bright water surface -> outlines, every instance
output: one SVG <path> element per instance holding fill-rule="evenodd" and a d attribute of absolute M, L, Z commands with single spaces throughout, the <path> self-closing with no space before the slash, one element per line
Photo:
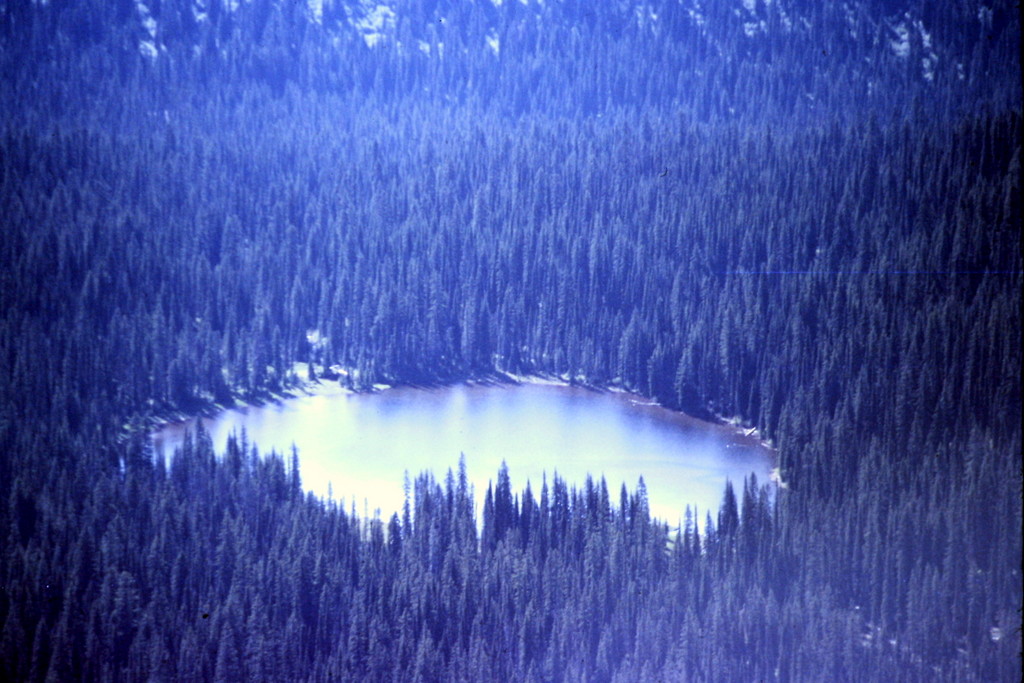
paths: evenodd
<path fill-rule="evenodd" d="M 635 395 L 540 384 L 488 386 L 457 386 L 434 389 L 397 388 L 370 394 L 327 393 L 224 412 L 204 423 L 220 453 L 230 433 L 244 430 L 261 451 L 289 453 L 293 442 L 299 449 L 301 478 L 306 489 L 326 498 L 329 488 L 334 498 L 364 514 L 379 511 L 385 519 L 403 507 L 403 475 L 430 470 L 442 484 L 447 469 L 457 470 L 460 453 L 465 453 L 468 477 L 475 488 L 478 512 L 489 482 L 494 480 L 503 459 L 508 465 L 514 491 L 521 491 L 529 480 L 536 500 L 540 495 L 542 476 L 556 472 L 571 485 L 582 486 L 587 475 L 606 480 L 612 502 L 617 504 L 622 482 L 632 491 L 642 475 L 653 515 L 674 525 L 683 518 L 686 505 L 697 507 L 701 521 L 709 509 L 715 517 L 727 477 L 740 492 L 743 478 L 754 472 L 761 483 L 767 483 L 771 464 L 770 452 L 731 428 L 714 425 L 653 405 Z M 168 425 L 154 435 L 154 446 L 169 456 L 195 422 Z"/>

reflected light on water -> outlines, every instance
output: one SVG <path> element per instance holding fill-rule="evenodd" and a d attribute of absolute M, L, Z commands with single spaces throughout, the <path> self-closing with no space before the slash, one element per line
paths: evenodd
<path fill-rule="evenodd" d="M 361 513 L 378 511 L 385 518 L 402 509 L 404 472 L 412 477 L 429 469 L 442 484 L 448 469 L 457 470 L 460 454 L 465 454 L 468 477 L 475 490 L 478 515 L 488 483 L 494 479 L 503 460 L 508 464 L 514 492 L 520 492 L 529 480 L 535 498 L 539 500 L 542 477 L 557 473 L 571 486 L 582 487 L 588 474 L 596 481 L 604 476 L 612 503 L 617 505 L 622 483 L 632 492 L 643 476 L 652 514 L 674 526 L 683 518 L 686 505 L 698 508 L 701 522 L 710 509 L 714 518 L 728 477 L 740 495 L 743 478 L 755 473 L 760 483 L 768 483 L 772 453 L 729 428 L 702 422 L 622 392 L 599 392 L 575 387 L 527 384 L 511 386 L 457 386 L 434 389 L 399 388 L 372 394 L 327 393 L 227 411 L 203 421 L 219 454 L 231 433 L 244 431 L 261 452 L 289 453 L 293 444 L 299 448 L 303 486 L 323 498 L 331 491 L 334 499 Z M 181 444 L 186 429 L 195 429 L 193 421 L 168 425 L 154 434 L 154 447 L 168 455 Z"/>

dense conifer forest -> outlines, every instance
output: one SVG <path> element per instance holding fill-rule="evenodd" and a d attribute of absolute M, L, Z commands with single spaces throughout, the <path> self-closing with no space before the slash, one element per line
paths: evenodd
<path fill-rule="evenodd" d="M 1019 10 L 1007 1 L 822 3 L 799 0 L 603 2 L 533 1 L 2 0 L 0 10 L 0 675 L 2 680 L 440 681 L 1018 680 L 1021 672 L 1021 91 Z M 602 480 L 572 488 L 556 477 L 515 491 L 504 468 L 483 497 L 481 519 L 460 467 L 412 477 L 404 510 L 388 519 L 369 518 L 302 492 L 301 454 L 265 454 L 241 435 L 220 455 L 201 430 L 169 463 L 153 456 L 145 428 L 163 416 L 267 397 L 297 383 L 295 362 L 347 368 L 349 385 L 448 383 L 503 373 L 555 375 L 599 386 L 620 386 L 700 417 L 738 416 L 776 443 L 786 490 L 737 481 L 708 522 L 675 528 L 650 516 L 644 489 L 610 491 Z"/>

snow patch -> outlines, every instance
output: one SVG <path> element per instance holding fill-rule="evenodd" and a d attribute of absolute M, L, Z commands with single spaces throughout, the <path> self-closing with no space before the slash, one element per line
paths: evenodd
<path fill-rule="evenodd" d="M 139 41 L 139 50 L 141 55 L 149 59 L 155 59 L 159 53 L 159 49 L 156 39 L 157 24 L 156 20 L 152 15 L 147 5 L 140 0 L 136 0 L 135 6 L 138 17 L 146 36 Z"/>
<path fill-rule="evenodd" d="M 534 375 L 522 375 L 509 372 L 503 374 L 520 384 L 529 384 L 551 386 L 564 386 L 569 385 L 567 381 L 560 379 L 556 379 L 541 377 Z"/>
<path fill-rule="evenodd" d="M 139 17 L 141 25 L 148 35 L 150 39 L 154 39 L 156 34 L 157 22 L 153 17 L 147 5 L 139 0 L 136 1 L 136 11 Z"/>
<path fill-rule="evenodd" d="M 151 38 L 155 37 L 156 30 L 157 24 L 155 19 L 151 16 L 147 16 L 142 19 L 142 23 L 144 28 L 150 36 Z"/>
<path fill-rule="evenodd" d="M 925 80 L 930 82 L 934 80 L 935 71 L 934 70 L 934 62 L 928 57 L 922 58 L 922 74 Z"/>
<path fill-rule="evenodd" d="M 500 50 L 500 40 L 492 28 L 492 31 L 485 37 L 486 43 L 490 50 L 496 55 L 498 55 Z"/>
<path fill-rule="evenodd" d="M 789 489 L 789 484 L 782 479 L 781 471 L 779 467 L 775 467 L 770 471 L 769 479 L 777 485 L 780 489 L 785 490 Z"/>
<path fill-rule="evenodd" d="M 702 8 L 699 2 L 694 2 L 692 7 L 687 9 L 687 13 L 691 20 L 698 28 L 703 30 L 706 23 L 706 20 L 703 13 Z"/>
<path fill-rule="evenodd" d="M 307 9 L 311 22 L 318 24 L 322 24 L 323 12 L 323 0 L 307 0 Z"/>
<path fill-rule="evenodd" d="M 207 4 L 206 0 L 194 0 L 191 5 L 192 17 L 197 24 L 205 22 L 208 18 Z"/>
<path fill-rule="evenodd" d="M 843 9 L 846 21 L 848 34 L 852 39 L 856 40 L 858 35 L 858 24 L 857 19 L 853 10 L 847 3 L 843 3 L 842 8 Z"/>
<path fill-rule="evenodd" d="M 767 27 L 765 21 L 759 21 L 757 22 L 744 22 L 744 32 L 747 37 L 753 37 L 759 33 L 767 33 Z"/>
<path fill-rule="evenodd" d="M 938 57 L 932 48 L 932 36 L 925 28 L 922 21 L 918 20 L 913 23 L 920 36 L 924 50 L 928 53 L 922 60 L 922 69 L 923 77 L 928 81 L 933 81 L 935 74 L 935 67 L 938 61 Z"/>
<path fill-rule="evenodd" d="M 785 32 L 790 33 L 793 28 L 793 22 L 783 7 L 779 6 L 777 10 L 779 17 Z M 766 2 L 766 5 L 770 5 L 770 2 Z"/>
<path fill-rule="evenodd" d="M 143 56 L 150 59 L 155 59 L 158 55 L 158 49 L 153 41 L 144 40 L 139 42 L 139 50 L 142 55 Z"/>
<path fill-rule="evenodd" d="M 642 407 L 657 407 L 661 405 L 655 401 L 642 401 L 635 399 L 630 399 L 630 403 L 635 406 Z"/>
<path fill-rule="evenodd" d="M 321 333 L 318 329 L 309 329 L 306 333 L 307 342 L 311 345 L 314 350 L 322 350 L 327 345 L 329 338 Z"/>
<path fill-rule="evenodd" d="M 378 4 L 370 8 L 368 3 L 364 3 L 361 8 L 364 12 L 362 18 L 350 18 L 350 23 L 361 35 L 367 46 L 372 48 L 385 38 L 385 34 L 394 31 L 396 20 L 396 14 L 389 6 Z"/>
<path fill-rule="evenodd" d="M 308 363 L 297 362 L 292 365 L 291 374 L 300 384 L 287 392 L 286 397 L 293 393 L 299 393 L 306 396 L 323 396 L 350 395 L 358 393 L 354 390 L 346 387 L 337 381 L 319 379 L 314 381 L 310 380 Z M 336 374 L 347 377 L 349 373 L 338 366 L 331 366 L 331 370 Z M 319 368 L 318 375 L 322 377 L 323 368 Z"/>
<path fill-rule="evenodd" d="M 905 58 L 909 56 L 910 52 L 910 31 L 903 22 L 894 27 L 890 27 L 897 37 L 890 41 L 890 45 L 895 55 L 900 58 Z"/>
<path fill-rule="evenodd" d="M 977 16 L 979 21 L 986 30 L 990 29 L 992 24 L 993 12 L 992 8 L 983 5 L 979 7 Z"/>
<path fill-rule="evenodd" d="M 636 23 L 640 27 L 650 28 L 652 31 L 656 31 L 656 25 L 659 19 L 659 14 L 650 5 L 644 4 L 638 4 L 634 9 L 634 15 Z"/>
<path fill-rule="evenodd" d="M 914 22 L 915 29 L 917 29 L 921 37 L 924 48 L 930 50 L 932 46 L 932 38 L 930 33 L 926 31 L 922 21 L 918 20 Z"/>

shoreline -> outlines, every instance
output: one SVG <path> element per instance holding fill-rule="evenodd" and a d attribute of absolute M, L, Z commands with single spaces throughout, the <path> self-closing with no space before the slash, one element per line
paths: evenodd
<path fill-rule="evenodd" d="M 597 384 L 580 377 L 571 378 L 565 375 L 537 374 L 525 375 L 496 370 L 484 375 L 476 375 L 450 382 L 385 384 L 379 383 L 363 388 L 344 387 L 342 378 L 349 376 L 349 370 L 336 366 L 319 371 L 317 379 L 310 380 L 307 362 L 295 362 L 289 375 L 296 383 L 278 392 L 267 391 L 253 396 L 233 395 L 231 403 L 211 401 L 197 404 L 195 412 L 179 408 L 141 418 L 132 418 L 123 425 L 123 439 L 141 431 L 150 435 L 164 428 L 198 418 L 212 419 L 226 411 L 243 409 L 252 406 L 261 406 L 301 397 L 373 394 L 393 389 L 441 389 L 460 385 L 483 387 L 531 385 L 573 388 L 596 392 L 624 395 L 637 408 L 655 408 L 669 411 L 688 423 L 712 427 L 726 435 L 738 446 L 762 448 L 770 453 L 774 467 L 771 478 L 780 488 L 787 488 L 781 474 L 774 444 L 764 438 L 756 427 L 749 426 L 737 417 L 727 418 L 711 412 L 712 419 L 705 419 L 668 407 L 649 397 L 643 396 L 614 381 L 606 384 Z"/>

